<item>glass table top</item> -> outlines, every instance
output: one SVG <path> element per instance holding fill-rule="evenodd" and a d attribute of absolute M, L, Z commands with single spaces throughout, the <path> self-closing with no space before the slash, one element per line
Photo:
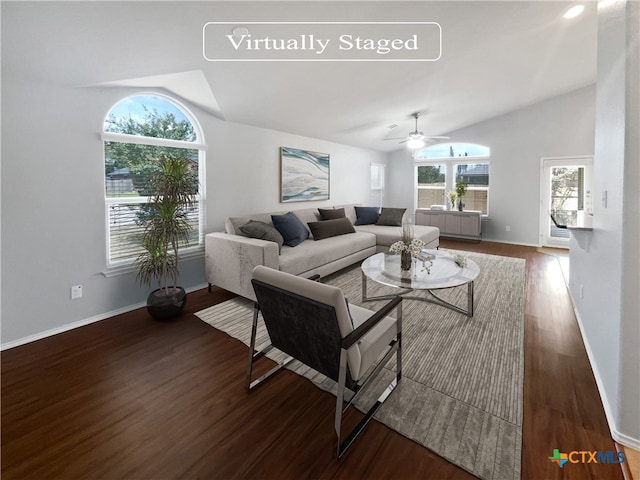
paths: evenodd
<path fill-rule="evenodd" d="M 419 290 L 427 290 L 456 287 L 474 281 L 480 271 L 477 264 L 463 255 L 465 263 L 464 267 L 457 265 L 452 254 L 442 250 L 422 250 L 421 257 L 433 256 L 432 262 L 412 259 L 411 269 L 403 272 L 400 267 L 400 255 L 385 253 L 378 253 L 366 259 L 361 266 L 363 274 L 377 282 L 389 286 Z"/>

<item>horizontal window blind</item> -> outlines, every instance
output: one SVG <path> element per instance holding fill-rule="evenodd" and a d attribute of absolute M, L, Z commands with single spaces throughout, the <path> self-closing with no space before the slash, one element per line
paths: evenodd
<path fill-rule="evenodd" d="M 109 261 L 114 264 L 135 260 L 143 251 L 141 240 L 143 232 L 140 220 L 145 213 L 146 203 L 128 204 L 119 203 L 107 205 L 107 216 L 109 224 Z M 199 201 L 191 207 L 187 213 L 187 218 L 192 230 L 188 240 L 180 243 L 180 248 L 196 247 L 201 243 L 202 233 L 200 228 L 201 206 Z"/>

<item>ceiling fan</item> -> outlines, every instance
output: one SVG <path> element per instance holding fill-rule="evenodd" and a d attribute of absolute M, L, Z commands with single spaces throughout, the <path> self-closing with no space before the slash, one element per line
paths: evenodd
<path fill-rule="evenodd" d="M 415 130 L 411 132 L 405 137 L 400 137 L 386 138 L 383 140 L 401 140 L 399 143 L 401 144 L 407 142 L 407 146 L 411 149 L 418 149 L 423 147 L 426 145 L 426 141 L 432 139 L 449 139 L 450 137 L 446 136 L 442 136 L 426 135 L 422 132 L 418 130 L 418 119 L 421 113 L 417 112 L 411 115 L 415 120 Z"/>

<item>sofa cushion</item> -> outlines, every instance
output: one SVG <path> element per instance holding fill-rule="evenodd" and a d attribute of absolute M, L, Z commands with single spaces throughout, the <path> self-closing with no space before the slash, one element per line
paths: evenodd
<path fill-rule="evenodd" d="M 284 239 L 285 244 L 291 247 L 295 247 L 305 240 L 309 237 L 309 232 L 305 226 L 299 218 L 291 212 L 289 212 L 283 215 L 271 215 L 274 226 L 280 233 Z"/>
<path fill-rule="evenodd" d="M 357 226 L 356 229 L 359 232 L 366 232 L 375 234 L 377 245 L 381 246 L 388 247 L 395 242 L 401 240 L 402 234 L 402 227 L 395 226 L 373 225 L 365 225 L 363 226 Z M 428 244 L 439 239 L 439 229 L 436 227 L 417 225 L 413 225 L 414 238 L 418 238 Z"/>
<path fill-rule="evenodd" d="M 318 211 L 323 221 L 324 220 L 330 220 L 334 219 L 345 218 L 346 216 L 344 208 L 340 208 L 324 209 L 319 208 Z"/>
<path fill-rule="evenodd" d="M 357 232 L 351 234 L 338 236 L 327 238 L 321 241 L 306 240 L 294 248 L 284 245 L 279 260 L 279 264 L 280 270 L 296 275 L 298 275 L 369 248 L 376 246 L 376 242 L 375 235 L 364 232 Z"/>
<path fill-rule="evenodd" d="M 261 239 L 274 242 L 278 244 L 279 250 L 283 246 L 284 240 L 283 236 L 279 232 L 273 225 L 259 221 L 252 220 L 240 227 L 240 231 L 249 237 L 254 238 Z"/>
<path fill-rule="evenodd" d="M 378 225 L 363 225 L 356 228 L 358 232 L 368 232 L 376 235 L 376 241 L 377 245 L 388 246 L 401 239 L 402 231 L 401 227 Z"/>
<path fill-rule="evenodd" d="M 305 228 L 308 230 L 309 234 L 313 234 L 308 226 L 308 223 L 322 220 L 322 219 L 316 208 L 307 208 L 305 209 L 293 210 L 292 213 L 299 219 L 300 219 Z"/>
<path fill-rule="evenodd" d="M 355 225 L 363 225 L 374 224 L 378 221 L 379 215 L 379 207 L 369 207 L 355 206 L 355 208 L 357 219 Z"/>
<path fill-rule="evenodd" d="M 259 213 L 245 216 L 235 217 L 229 217 L 225 219 L 225 229 L 226 233 L 238 235 L 243 236 L 248 236 L 239 229 L 251 220 L 260 221 L 268 224 L 272 224 L 271 214 L 283 214 L 287 212 L 282 211 L 280 212 Z"/>
<path fill-rule="evenodd" d="M 345 212 L 345 216 L 351 220 L 352 224 L 356 225 L 357 219 L 355 208 L 355 205 L 351 204 L 348 205 L 339 205 L 334 207 L 337 208 L 343 208 Z"/>
<path fill-rule="evenodd" d="M 403 217 L 406 210 L 406 208 L 389 208 L 383 207 L 379 217 L 376 223 L 377 225 L 396 226 L 401 226 Z"/>
<path fill-rule="evenodd" d="M 317 222 L 309 222 L 308 224 L 315 240 L 320 240 L 331 237 L 341 235 L 352 233 L 355 233 L 355 229 L 348 218 L 344 217 L 330 220 L 326 220 Z"/>

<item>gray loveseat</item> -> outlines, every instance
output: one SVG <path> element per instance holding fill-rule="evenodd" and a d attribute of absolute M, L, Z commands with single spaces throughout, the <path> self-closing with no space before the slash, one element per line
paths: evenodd
<path fill-rule="evenodd" d="M 355 231 L 317 240 L 312 235 L 294 247 L 284 245 L 280 248 L 276 242 L 247 236 L 240 229 L 252 220 L 273 225 L 271 215 L 282 215 L 288 211 L 262 213 L 238 217 L 228 217 L 225 222 L 225 232 L 208 233 L 205 237 L 205 249 L 206 275 L 209 286 L 214 285 L 255 301 L 253 289 L 251 283 L 252 273 L 255 266 L 262 265 L 289 273 L 308 277 L 317 274 L 325 276 L 362 260 L 378 252 L 387 251 L 390 245 L 401 238 L 402 226 L 376 225 L 377 224 L 357 225 L 356 209 L 353 204 L 326 208 L 344 209 L 346 216 L 354 226 Z M 422 226 L 414 226 L 414 237 L 423 240 L 428 248 L 437 248 L 439 244 L 439 231 L 438 227 Z M 306 208 L 291 211 L 311 233 L 309 223 L 323 221 L 317 208 Z"/>

